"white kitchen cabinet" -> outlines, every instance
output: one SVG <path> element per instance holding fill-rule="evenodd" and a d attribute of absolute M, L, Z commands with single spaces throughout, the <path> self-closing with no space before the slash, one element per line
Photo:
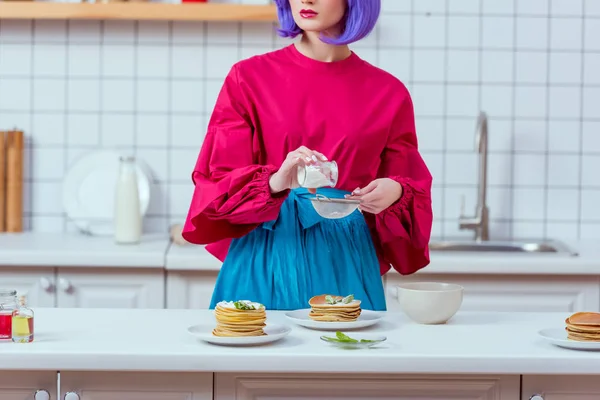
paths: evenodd
<path fill-rule="evenodd" d="M 332 400 L 336 399 L 359 400 L 413 400 L 417 398 L 431 400 L 460 399 L 495 400 L 515 400 L 520 398 L 520 376 L 474 376 L 430 375 L 426 376 L 394 375 L 304 375 L 300 374 L 286 375 L 217 373 L 215 377 L 215 400 L 295 400 L 299 399 Z"/>
<path fill-rule="evenodd" d="M 172 309 L 208 309 L 211 301 L 213 291 L 219 271 L 168 271 L 167 276 L 166 303 L 166 307 Z"/>
<path fill-rule="evenodd" d="M 5 400 L 35 400 L 35 395 L 38 391 L 38 399 L 56 399 L 57 393 L 57 376 L 55 371 L 47 371 L 43 372 L 37 371 L 20 371 L 16 372 L 4 371 L 0 371 L 0 399 Z M 51 397 L 44 396 L 45 393 Z"/>
<path fill-rule="evenodd" d="M 596 376 L 576 376 L 554 375 L 550 376 L 526 375 L 522 377 L 522 393 L 521 400 L 596 400 L 600 399 L 600 379 Z M 539 397 L 531 397 L 536 395 Z"/>
<path fill-rule="evenodd" d="M 89 268 L 58 268 L 57 281 L 57 306 L 68 308 L 164 308 L 164 273 L 163 269 Z"/>
<path fill-rule="evenodd" d="M 30 307 L 55 307 L 56 280 L 55 278 L 56 272 L 55 268 L 49 267 L 10 267 L 6 268 L 0 268 L 0 287 L 8 289 L 15 289 L 19 293 L 27 296 Z"/>
<path fill-rule="evenodd" d="M 559 276 L 537 275 L 475 275 L 443 274 L 415 274 L 407 276 L 402 276 L 396 273 L 387 273 L 386 278 L 386 288 L 387 310 L 392 311 L 400 311 L 399 304 L 396 297 L 395 285 L 403 282 L 428 281 L 454 283 L 464 286 L 464 298 L 461 311 L 496 311 L 519 312 L 559 312 L 600 311 L 600 278 L 596 276 Z"/>
<path fill-rule="evenodd" d="M 80 400 L 213 400 L 213 373 L 175 373 L 163 372 L 157 373 L 151 372 L 145 373 L 123 372 L 68 372 L 62 371 L 60 375 L 61 389 L 61 400 L 68 393 L 76 393 Z"/>

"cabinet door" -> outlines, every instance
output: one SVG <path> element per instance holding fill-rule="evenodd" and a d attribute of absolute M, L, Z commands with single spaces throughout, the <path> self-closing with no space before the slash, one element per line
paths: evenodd
<path fill-rule="evenodd" d="M 538 395 L 533 400 L 596 400 L 600 399 L 600 381 L 598 377 L 590 376 L 572 376 L 564 375 L 558 376 L 555 375 L 551 376 L 523 376 L 522 383 L 522 400 L 530 400 L 533 396 Z"/>
<path fill-rule="evenodd" d="M 295 400 L 299 399 L 338 400 L 411 400 L 420 399 L 435 400 L 458 399 L 496 400 L 512 400 L 519 399 L 520 390 L 519 376 L 433 376 L 331 375 L 283 375 L 218 373 L 215 377 L 215 400 Z"/>
<path fill-rule="evenodd" d="M 166 308 L 191 309 L 208 309 L 211 301 L 213 291 L 219 271 L 168 271 L 167 276 L 167 287 L 166 291 L 167 303 Z"/>
<path fill-rule="evenodd" d="M 81 308 L 164 308 L 164 274 L 163 269 L 80 268 L 59 268 L 57 282 L 58 290 L 57 301 L 58 307 Z"/>
<path fill-rule="evenodd" d="M 387 277 L 386 293 L 388 310 L 393 311 L 400 311 L 399 304 L 396 299 L 396 285 L 402 282 L 429 281 L 455 283 L 463 286 L 465 290 L 461 311 L 496 311 L 519 312 L 557 312 L 600 311 L 600 279 L 592 276 L 575 277 L 561 276 L 479 275 L 419 274 L 404 276 L 391 272 Z"/>
<path fill-rule="evenodd" d="M 131 373 L 117 372 L 113 373 L 103 372 L 60 372 L 62 397 L 69 392 L 78 394 L 80 400 L 213 400 L 212 390 L 213 378 L 212 373 Z"/>
<path fill-rule="evenodd" d="M 55 268 L 37 268 L 21 267 L 19 268 L 0 268 L 0 285 L 4 288 L 17 290 L 18 294 L 27 294 L 29 305 L 33 307 L 55 307 L 56 288 L 55 273 Z"/>
<path fill-rule="evenodd" d="M 31 371 L 21 371 L 15 372 L 3 371 L 0 374 L 0 399 L 5 400 L 35 400 L 35 396 L 36 392 L 40 391 L 38 398 L 43 398 L 43 391 L 47 391 L 51 399 L 56 399 L 57 395 L 57 373 L 51 371 L 47 372 Z"/>

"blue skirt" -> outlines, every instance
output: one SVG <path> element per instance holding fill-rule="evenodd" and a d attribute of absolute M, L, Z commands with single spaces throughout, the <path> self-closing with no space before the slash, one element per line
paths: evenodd
<path fill-rule="evenodd" d="M 330 294 L 345 296 L 352 294 L 361 301 L 361 308 L 371 310 L 382 311 L 386 310 L 384 291 L 377 257 L 370 232 L 363 215 L 357 210 L 349 216 L 339 219 L 325 219 L 317 214 L 308 198 L 315 196 L 304 189 L 293 189 L 283 203 L 277 220 L 264 223 L 242 238 L 233 240 L 216 282 L 210 308 L 214 308 L 219 301 L 251 300 L 264 304 L 269 310 L 291 310 L 309 308 L 308 300 L 315 295 Z M 318 192 L 331 198 L 342 198 L 347 192 L 334 189 L 319 189 Z"/>

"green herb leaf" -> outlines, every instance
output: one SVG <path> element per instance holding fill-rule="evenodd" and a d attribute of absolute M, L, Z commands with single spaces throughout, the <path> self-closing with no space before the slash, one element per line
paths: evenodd
<path fill-rule="evenodd" d="M 359 341 L 348 336 L 339 331 L 337 331 L 336 334 L 336 336 L 340 342 L 356 343 Z"/>
<path fill-rule="evenodd" d="M 233 303 L 236 309 L 243 310 L 254 310 L 256 309 L 253 305 L 244 303 L 245 302 L 237 301 Z"/>
<path fill-rule="evenodd" d="M 339 331 L 336 331 L 336 337 L 339 339 L 344 339 L 348 336 L 343 333 Z"/>
<path fill-rule="evenodd" d="M 347 304 L 351 303 L 354 299 L 354 298 L 353 294 L 350 294 L 342 299 L 342 303 Z"/>
<path fill-rule="evenodd" d="M 335 304 L 335 301 L 333 297 L 329 295 L 326 295 L 325 300 L 328 304 Z"/>

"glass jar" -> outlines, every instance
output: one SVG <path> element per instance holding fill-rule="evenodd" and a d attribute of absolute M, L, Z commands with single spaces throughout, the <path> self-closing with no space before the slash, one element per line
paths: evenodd
<path fill-rule="evenodd" d="M 314 189 L 324 187 L 335 187 L 338 180 L 338 167 L 336 161 L 330 161 L 326 162 L 318 162 L 315 164 L 300 166 L 298 167 L 297 178 L 299 186 L 309 189 Z"/>
<path fill-rule="evenodd" d="M 0 340 L 11 339 L 12 335 L 12 317 L 13 311 L 18 308 L 17 299 L 17 294 L 16 290 L 0 289 Z"/>
<path fill-rule="evenodd" d="M 25 296 L 19 296 L 19 305 L 17 309 L 13 311 L 12 318 L 12 341 L 18 343 L 29 343 L 34 341 L 34 311 L 27 306 L 27 300 Z"/>

